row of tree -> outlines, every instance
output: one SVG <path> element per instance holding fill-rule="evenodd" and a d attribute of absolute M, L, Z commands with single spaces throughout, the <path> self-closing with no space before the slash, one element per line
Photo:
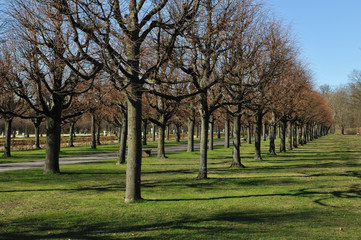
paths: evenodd
<path fill-rule="evenodd" d="M 95 117 L 111 112 L 112 121 L 122 127 L 121 149 L 125 157 L 125 142 L 128 137 L 125 202 L 141 200 L 141 182 L 142 126 L 150 122 L 159 126 L 159 136 L 158 157 L 164 157 L 164 129 L 170 119 L 181 124 L 188 122 L 190 149 L 193 141 L 194 125 L 198 116 L 201 128 L 200 161 L 198 178 L 207 178 L 207 149 L 209 127 L 216 117 L 225 116 L 226 140 L 229 132 L 228 122 L 233 119 L 233 166 L 242 166 L 240 159 L 240 125 L 255 125 L 255 160 L 261 160 L 261 130 L 264 122 L 270 126 L 269 136 L 271 143 L 271 152 L 275 154 L 274 135 L 277 124 L 281 127 L 281 151 L 285 151 L 286 128 L 288 124 L 290 140 L 298 132 L 302 142 L 326 133 L 332 123 L 332 115 L 322 96 L 312 89 L 312 78 L 306 65 L 299 60 L 299 55 L 290 33 L 285 30 L 283 25 L 267 12 L 264 4 L 256 0 L 172 0 L 150 1 L 54 0 L 50 1 L 30 0 L 13 0 L 8 9 L 8 30 L 4 38 L 0 59 L 2 100 L 5 106 L 1 111 L 3 118 L 17 116 L 33 119 L 45 118 L 47 135 L 45 168 L 43 173 L 59 173 L 59 159 L 61 124 L 64 120 L 76 118 L 86 111 Z M 17 39 L 16 45 L 11 39 Z"/>
<path fill-rule="evenodd" d="M 360 134 L 361 110 L 360 112 L 361 94 L 361 70 L 353 70 L 349 76 L 349 82 L 347 85 L 336 87 L 338 88 L 333 89 L 328 85 L 322 85 L 320 88 L 321 92 L 325 98 L 331 108 L 332 112 L 335 122 L 335 132 L 342 134 Z"/>

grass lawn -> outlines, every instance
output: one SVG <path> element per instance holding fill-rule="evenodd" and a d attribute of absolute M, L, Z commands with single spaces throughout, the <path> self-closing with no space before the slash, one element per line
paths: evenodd
<path fill-rule="evenodd" d="M 41 169 L 0 173 L 0 239 L 247 239 L 361 239 L 361 138 L 357 136 L 343 136 L 329 135 L 292 151 L 274 156 L 266 155 L 268 143 L 263 144 L 264 161 L 253 162 L 253 145 L 242 144 L 242 160 L 247 169 L 229 169 L 232 150 L 219 147 L 209 152 L 208 171 L 210 179 L 197 180 L 199 152 L 191 153 L 168 153 L 168 159 L 144 158 L 142 168 L 142 195 L 145 200 L 139 203 L 123 204 L 125 181 L 125 165 L 116 166 L 113 160 L 94 163 L 61 166 L 62 175 L 43 175 Z"/>
<path fill-rule="evenodd" d="M 89 146 L 62 147 L 60 153 L 60 157 L 78 156 L 81 155 L 103 153 L 114 152 L 119 150 L 119 143 L 115 144 L 105 144 L 97 145 L 97 149 L 93 149 Z M 35 150 L 17 150 L 11 151 L 11 157 L 7 158 L 1 155 L 0 160 L 0 164 L 3 163 L 19 162 L 37 160 L 45 159 L 45 149 Z M 179 143 L 174 140 L 165 141 L 165 146 L 171 146 L 179 144 L 186 144 L 188 140 L 182 139 Z M 156 148 L 158 143 L 156 139 L 156 141 L 147 141 L 147 145 L 143 145 L 143 148 Z M 199 142 L 199 139 L 195 139 L 195 142 Z M 216 137 L 215 140 L 219 140 Z"/>

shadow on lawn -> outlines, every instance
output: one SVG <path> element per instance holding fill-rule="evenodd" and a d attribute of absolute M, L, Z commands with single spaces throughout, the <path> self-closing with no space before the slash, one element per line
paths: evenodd
<path fill-rule="evenodd" d="M 28 231 L 16 232 L 5 232 L 0 238 L 12 240 L 23 239 L 82 239 L 98 240 L 107 239 L 128 239 L 132 238 L 141 239 L 191 239 L 195 235 L 203 238 L 210 237 L 213 239 L 224 239 L 225 235 L 241 238 L 242 234 L 249 237 L 249 234 L 270 234 L 274 230 L 265 228 L 259 228 L 260 224 L 266 224 L 282 225 L 288 222 L 302 222 L 313 219 L 319 218 L 326 213 L 323 211 L 310 211 L 284 212 L 256 212 L 229 210 L 207 215 L 202 214 L 198 215 L 183 215 L 167 220 L 158 220 L 145 224 L 141 222 L 133 223 L 129 223 L 127 219 L 115 218 L 110 221 L 97 221 L 97 223 L 90 223 L 86 218 L 71 222 L 72 220 L 53 218 L 19 218 L 14 221 L 13 224 Z"/>
<path fill-rule="evenodd" d="M 334 198 L 353 199 L 361 199 L 361 187 L 358 185 L 353 185 L 346 190 L 336 190 L 332 191 L 321 189 L 317 190 L 307 189 L 300 189 L 294 192 L 284 193 L 259 194 L 250 195 L 232 196 L 226 196 L 206 198 L 192 198 L 186 199 L 188 198 L 176 199 L 150 199 L 146 201 L 165 202 L 191 201 L 207 201 L 211 200 L 234 199 L 252 198 L 267 197 L 307 197 L 309 198 L 320 197 L 312 201 L 319 205 L 329 207 L 334 207 L 327 204 L 323 201 Z"/>

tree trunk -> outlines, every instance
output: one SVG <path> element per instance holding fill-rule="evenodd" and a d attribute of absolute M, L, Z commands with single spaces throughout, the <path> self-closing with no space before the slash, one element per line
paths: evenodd
<path fill-rule="evenodd" d="M 303 127 L 302 126 L 304 125 L 300 124 L 299 126 L 298 133 L 298 145 L 303 145 L 302 132 L 303 134 Z"/>
<path fill-rule="evenodd" d="M 60 140 L 61 142 L 61 118 L 59 113 L 58 117 L 56 114 L 54 117 L 49 117 L 49 115 L 46 119 L 46 129 L 47 133 L 46 138 L 46 155 L 44 171 L 45 174 L 52 173 L 60 173 L 59 162 Z"/>
<path fill-rule="evenodd" d="M 170 128 L 168 124 L 165 128 L 166 134 L 166 140 L 169 141 L 170 139 Z"/>
<path fill-rule="evenodd" d="M 243 167 L 245 166 L 241 163 L 240 152 L 240 116 L 239 114 L 235 114 L 237 115 L 233 116 L 233 134 L 234 136 L 233 141 L 232 162 L 231 167 L 234 168 L 238 168 Z"/>
<path fill-rule="evenodd" d="M 153 128 L 152 135 L 152 141 L 154 142 L 156 138 L 155 135 L 156 137 L 156 126 L 153 122 L 152 127 Z"/>
<path fill-rule="evenodd" d="M 221 130 L 219 126 L 217 126 L 217 138 L 220 139 L 221 137 Z"/>
<path fill-rule="evenodd" d="M 187 148 L 187 152 L 193 152 L 194 150 L 194 125 L 195 121 L 193 119 L 189 119 L 188 124 L 188 139 Z"/>
<path fill-rule="evenodd" d="M 247 140 L 248 144 L 252 144 L 252 138 L 251 129 L 251 125 L 250 123 L 247 127 Z"/>
<path fill-rule="evenodd" d="M 4 117 L 5 123 L 5 138 L 4 153 L 4 157 L 11 157 L 11 139 L 12 125 L 13 117 Z"/>
<path fill-rule="evenodd" d="M 298 136 L 297 131 L 298 127 L 297 129 L 297 124 L 293 123 L 293 146 L 294 148 L 298 148 L 297 137 Z"/>
<path fill-rule="evenodd" d="M 263 126 L 263 141 L 267 141 L 267 131 L 268 133 L 267 129 L 268 125 L 267 127 L 267 123 L 264 123 Z"/>
<path fill-rule="evenodd" d="M 199 172 L 197 178 L 200 179 L 206 179 L 207 177 L 207 150 L 208 136 L 209 116 L 207 113 L 203 113 L 205 114 L 201 114 L 201 131 L 200 150 L 200 157 Z"/>
<path fill-rule="evenodd" d="M 122 128 L 120 125 L 118 128 L 118 135 L 117 133 L 118 139 L 118 143 L 122 142 L 121 141 L 121 134 Z"/>
<path fill-rule="evenodd" d="M 40 124 L 34 124 L 35 134 L 35 145 L 36 149 L 41 149 L 40 142 Z"/>
<path fill-rule="evenodd" d="M 280 122 L 280 132 L 279 130 L 280 136 L 280 152 L 286 152 L 286 131 L 287 121 L 284 120 Z"/>
<path fill-rule="evenodd" d="M 159 126 L 158 131 L 158 140 L 157 157 L 160 158 L 167 158 L 165 154 L 165 134 L 166 128 L 163 124 Z"/>
<path fill-rule="evenodd" d="M 262 125 L 262 120 L 263 116 L 262 113 L 257 113 L 256 116 L 255 134 L 255 151 L 254 160 L 262 160 L 261 153 L 261 143 Z"/>
<path fill-rule="evenodd" d="M 68 143 L 68 147 L 74 147 L 74 134 L 75 122 L 71 122 L 70 124 L 69 139 Z"/>
<path fill-rule="evenodd" d="M 143 125 L 143 134 L 142 143 L 143 145 L 147 145 L 147 122 L 148 124 L 147 120 L 144 120 L 142 121 Z"/>
<path fill-rule="evenodd" d="M 307 124 L 304 124 L 303 129 L 303 144 L 305 145 L 307 142 Z"/>
<path fill-rule="evenodd" d="M 229 148 L 230 139 L 229 136 L 229 131 L 230 123 L 228 115 L 227 114 L 225 123 L 224 138 L 225 136 L 224 142 L 224 146 L 225 148 Z"/>
<path fill-rule="evenodd" d="M 177 124 L 176 125 L 176 142 L 180 142 L 181 134 L 181 126 Z"/>
<path fill-rule="evenodd" d="M 208 143 L 209 147 L 209 150 L 213 150 L 214 148 L 214 138 L 213 134 L 214 130 L 214 126 L 213 117 L 209 117 L 211 118 L 209 124 L 209 145 Z"/>
<path fill-rule="evenodd" d="M 293 140 L 293 124 L 290 120 L 289 122 L 288 137 L 288 150 L 292 150 L 293 149 L 292 145 L 293 143 L 292 138 Z"/>
<path fill-rule="evenodd" d="M 99 123 L 101 122 L 97 123 L 96 127 L 97 131 L 96 138 L 97 145 L 101 145 L 100 139 L 101 131 L 101 123 Z"/>
<path fill-rule="evenodd" d="M 128 108 L 128 154 L 127 158 L 126 181 L 126 185 L 125 202 L 131 202 L 136 201 L 141 199 L 141 173 L 142 151 L 141 125 L 142 113 L 142 98 L 141 87 L 134 84 L 130 86 L 131 88 L 129 92 L 128 99 L 127 110 Z"/>
<path fill-rule="evenodd" d="M 199 138 L 199 124 L 196 124 L 196 138 Z"/>
<path fill-rule="evenodd" d="M 273 112 L 272 117 L 272 118 L 270 126 L 269 138 L 270 144 L 269 149 L 269 153 L 273 155 L 276 155 L 275 144 L 275 138 L 277 126 L 276 125 L 275 115 Z"/>
<path fill-rule="evenodd" d="M 125 163 L 126 155 L 126 144 L 128 127 L 127 124 L 128 123 L 127 118 L 127 114 L 124 114 L 122 120 L 122 125 L 120 135 L 120 143 L 118 155 L 116 165 L 124 164 Z"/>
<path fill-rule="evenodd" d="M 91 114 L 91 148 L 95 149 L 96 147 L 96 127 L 95 118 L 94 114 Z"/>

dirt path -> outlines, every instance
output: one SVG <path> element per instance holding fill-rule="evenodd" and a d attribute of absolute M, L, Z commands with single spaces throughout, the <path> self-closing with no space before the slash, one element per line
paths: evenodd
<path fill-rule="evenodd" d="M 102 160 L 113 159 L 117 157 L 117 152 L 112 152 L 110 153 L 106 153 L 86 155 L 77 156 L 60 158 L 59 163 L 61 165 L 81 163 L 90 162 L 100 161 Z M 44 160 L 36 160 L 32 161 L 22 162 L 10 163 L 6 163 L 0 164 L 0 172 L 12 171 L 17 170 L 22 170 L 41 167 L 44 167 Z M 167 152 L 186 151 L 188 145 L 184 144 L 178 145 L 165 147 L 165 151 Z M 153 155 L 156 154 L 157 148 L 143 148 L 143 150 L 151 150 Z M 214 141 L 214 145 L 223 145 L 225 141 L 221 140 L 216 140 L 218 141 Z M 199 148 L 199 143 L 195 143 L 194 147 L 197 149 Z"/>

